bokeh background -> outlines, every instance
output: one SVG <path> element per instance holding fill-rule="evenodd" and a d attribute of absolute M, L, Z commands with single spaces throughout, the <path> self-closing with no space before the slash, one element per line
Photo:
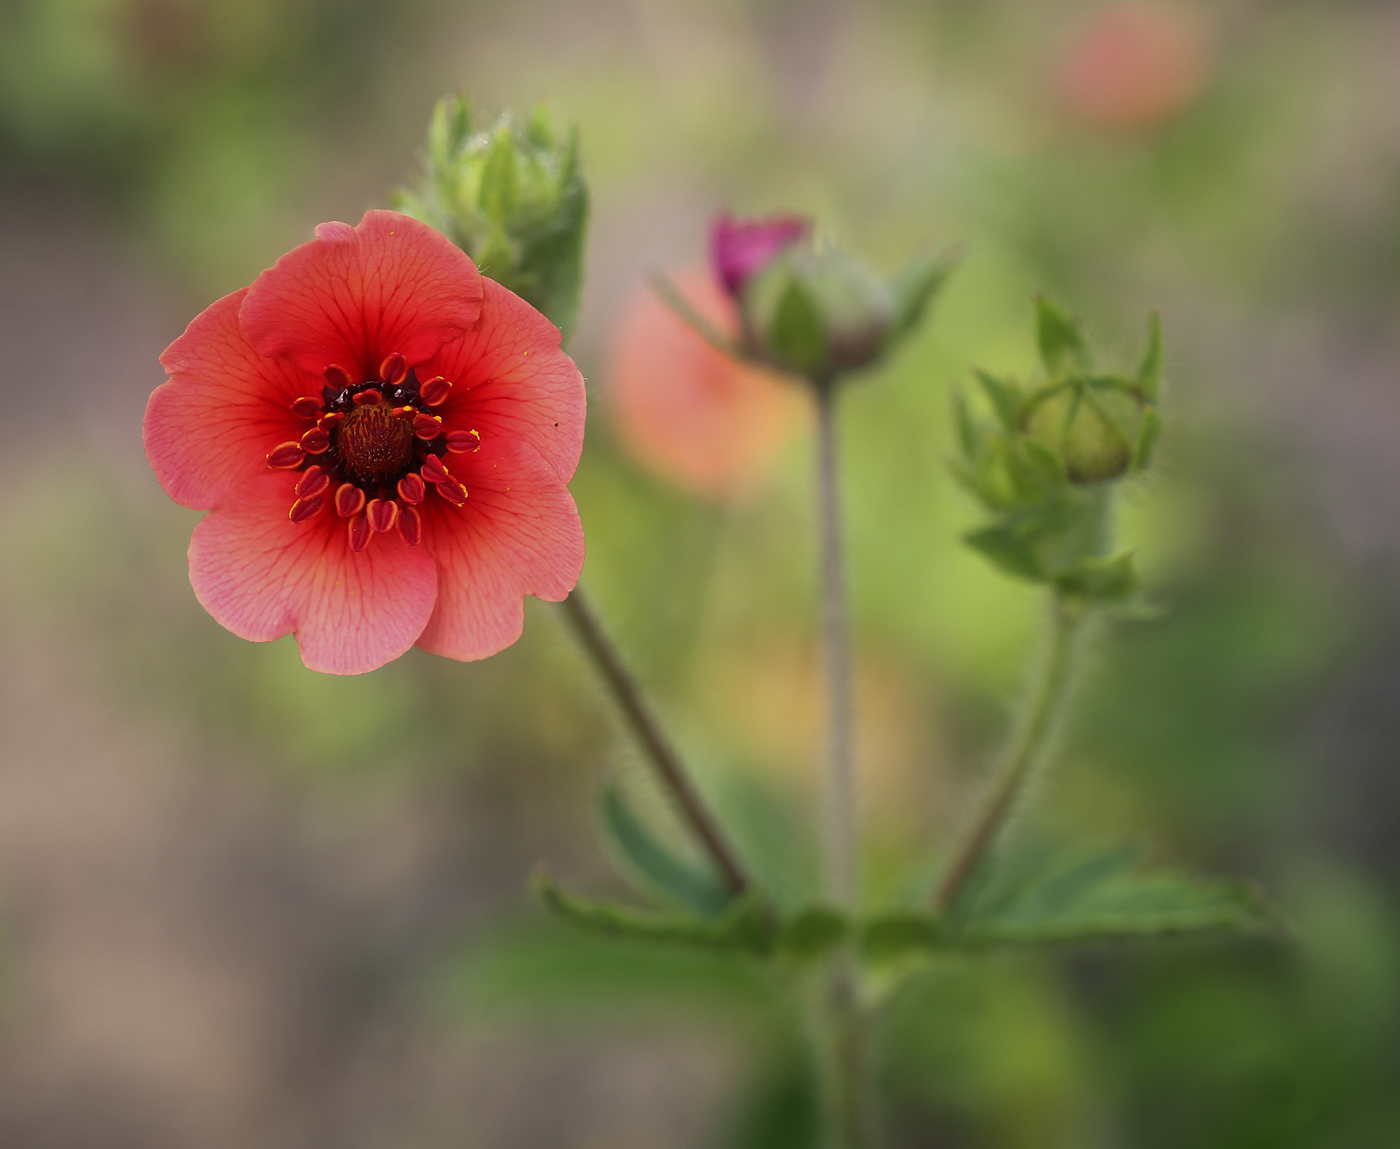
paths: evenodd
<path fill-rule="evenodd" d="M 616 376 L 645 369 L 667 382 L 665 341 L 618 350 L 650 269 L 699 267 L 711 212 L 798 209 L 887 271 L 921 250 L 960 242 L 968 253 L 925 331 L 845 405 L 870 896 L 888 903 L 927 869 L 995 740 L 1036 631 L 1036 592 L 995 574 L 956 541 L 977 512 L 946 476 L 949 400 L 972 366 L 1030 370 L 1030 293 L 1045 288 L 1084 318 L 1108 361 L 1133 362 L 1149 307 L 1162 309 L 1170 357 L 1169 429 L 1158 471 L 1132 495 L 1129 525 L 1159 617 L 1121 625 L 1104 644 L 1040 817 L 1061 833 L 1142 840 L 1161 861 L 1257 879 L 1294 926 L 1292 938 L 1018 955 L 931 967 L 893 1001 L 883 1053 L 893 1143 L 912 1149 L 1374 1149 L 1400 1143 L 1400 197 L 1400 9 L 1364 0 L 1229 0 L 1130 7 L 1075 0 L 9 0 L 0 7 L 0 474 L 0 1144 L 51 1149 L 480 1147 L 805 1149 L 814 1143 L 799 1036 L 755 972 L 690 955 L 581 940 L 546 922 L 524 891 L 537 862 L 585 892 L 621 893 L 592 831 L 592 793 L 613 772 L 645 797 L 645 774 L 551 606 L 530 602 L 523 641 L 480 665 L 410 655 L 370 676 L 340 680 L 304 671 L 291 641 L 246 645 L 208 619 L 189 591 L 183 548 L 197 516 L 167 501 L 145 465 L 138 430 L 161 350 L 209 300 L 243 285 L 323 219 L 354 220 L 410 179 L 433 100 L 461 88 L 487 113 L 545 102 L 580 123 L 595 202 L 586 305 L 573 348 L 591 388 L 589 438 L 575 490 L 589 536 L 588 586 L 752 858 L 783 899 L 810 892 L 814 688 L 808 418 L 799 397 L 767 404 L 742 477 L 719 495 L 628 439 Z"/>

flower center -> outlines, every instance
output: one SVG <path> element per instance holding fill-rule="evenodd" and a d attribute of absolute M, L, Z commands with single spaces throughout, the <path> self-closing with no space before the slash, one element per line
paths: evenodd
<path fill-rule="evenodd" d="M 416 436 L 412 423 L 406 418 L 396 414 L 384 402 L 354 408 L 333 432 L 333 449 L 348 477 L 366 483 L 382 483 L 402 476 L 414 460 Z"/>
<path fill-rule="evenodd" d="M 448 397 L 453 383 L 439 376 L 422 383 L 397 352 L 386 357 L 379 370 L 379 379 L 355 384 L 340 365 L 327 366 L 321 396 L 301 396 L 290 405 L 296 416 L 312 424 L 297 439 L 278 444 L 266 456 L 270 468 L 301 472 L 288 518 L 302 524 L 330 511 L 347 520 L 349 544 L 354 551 L 364 550 L 375 534 L 397 529 L 406 544 L 414 546 L 422 539 L 422 519 L 418 508 L 431 488 L 455 507 L 465 506 L 469 491 L 447 468 L 447 457 L 477 451 L 482 440 L 474 429 L 443 427 L 443 417 L 433 413 Z"/>

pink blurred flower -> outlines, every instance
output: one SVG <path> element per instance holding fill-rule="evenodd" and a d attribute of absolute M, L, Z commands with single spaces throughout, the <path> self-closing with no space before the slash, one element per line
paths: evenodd
<path fill-rule="evenodd" d="M 189 550 L 191 580 L 199 600 L 219 622 L 241 637 L 262 642 L 294 631 L 307 667 L 345 675 L 375 669 L 414 646 L 458 659 L 482 659 L 515 641 L 522 627 L 522 595 L 561 600 L 572 589 L 582 565 L 584 539 L 568 487 L 581 450 L 584 416 L 582 377 L 559 347 L 559 331 L 525 301 L 478 273 L 471 260 L 434 229 L 396 212 L 370 211 L 358 227 L 328 222 L 248 287 L 214 302 L 160 357 L 170 377 L 150 398 L 143 429 L 148 456 L 163 487 L 177 503 L 212 511 L 196 528 Z"/>
<path fill-rule="evenodd" d="M 736 297 L 740 295 L 746 282 L 775 259 L 788 247 L 806 237 L 811 230 L 811 221 L 798 215 L 781 215 L 757 219 L 737 219 L 727 213 L 721 213 L 712 222 L 710 239 L 713 268 L 728 293 Z"/>
<path fill-rule="evenodd" d="M 1120 131 L 1143 131 L 1155 128 L 1182 112 L 1200 93 L 1208 72 L 1210 47 L 1200 23 L 1177 8 L 1140 0 L 1134 2 L 1113 4 L 1099 10 L 1065 55 L 1059 67 L 1058 86 L 1069 112 L 1094 127 Z"/>
<path fill-rule="evenodd" d="M 720 498 L 738 494 L 751 487 L 781 449 L 801 414 L 801 393 L 777 375 L 738 363 L 709 345 L 650 292 L 638 297 L 623 317 L 610 357 L 610 398 L 623 445 L 641 465 L 691 493 Z M 736 335 L 740 324 L 734 302 L 719 289 L 710 273 L 694 270 L 678 278 L 678 286 L 696 310 L 726 334 Z"/>

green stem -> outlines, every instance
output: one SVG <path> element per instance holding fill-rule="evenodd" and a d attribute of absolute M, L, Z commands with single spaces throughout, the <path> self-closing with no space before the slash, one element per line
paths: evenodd
<path fill-rule="evenodd" d="M 857 886 L 856 836 L 857 804 L 853 744 L 853 679 L 848 599 L 845 571 L 843 531 L 839 504 L 836 426 L 836 388 L 827 381 L 816 384 L 817 408 L 817 486 L 819 541 L 818 581 L 820 590 L 821 622 L 827 691 L 827 725 L 825 793 L 827 894 L 835 905 L 847 911 L 854 909 Z"/>
<path fill-rule="evenodd" d="M 570 621 L 583 648 L 589 654 L 646 754 L 662 786 L 670 795 L 678 811 L 713 860 L 728 888 L 737 895 L 748 889 L 750 883 L 736 852 L 726 839 L 717 821 L 705 804 L 684 766 L 612 642 L 608 638 L 580 589 L 577 585 L 562 604 L 565 616 Z"/>
<path fill-rule="evenodd" d="M 942 912 L 950 908 L 988 850 L 995 844 L 1030 782 L 1048 756 L 1072 689 L 1087 609 L 1083 603 L 1057 594 L 1052 599 L 1048 641 L 1024 703 L 1004 751 L 992 786 L 960 843 L 934 895 L 934 908 Z"/>
<path fill-rule="evenodd" d="M 836 410 L 838 391 L 832 379 L 812 380 L 817 406 L 816 481 L 819 543 L 818 566 L 822 642 L 827 692 L 827 736 L 824 791 L 826 887 L 831 902 L 853 917 L 858 904 L 857 791 L 854 764 L 853 668 L 842 520 L 840 510 Z M 827 1139 L 830 1149 L 871 1149 L 875 1143 L 875 1097 L 871 1075 L 869 1010 L 862 999 L 857 954 L 846 946 L 834 955 L 826 977 L 821 1013 Z"/>

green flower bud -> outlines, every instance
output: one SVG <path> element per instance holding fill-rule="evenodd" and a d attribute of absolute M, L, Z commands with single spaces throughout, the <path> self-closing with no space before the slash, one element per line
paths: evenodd
<path fill-rule="evenodd" d="M 829 378 L 870 365 L 880 354 L 895 307 L 889 289 L 868 267 L 836 248 L 801 245 L 791 248 L 746 284 L 743 295 L 743 312 L 761 351 L 779 366 L 815 379 Z"/>
<path fill-rule="evenodd" d="M 1131 380 L 1114 377 L 1078 377 L 1045 388 L 1027 398 L 1020 425 L 1024 435 L 1060 456 L 1069 481 L 1083 485 L 1120 478 L 1132 468 L 1144 423 L 1153 410 Z"/>
<path fill-rule="evenodd" d="M 576 128 L 558 130 L 545 110 L 539 108 L 523 126 L 506 113 L 490 125 L 478 127 L 466 99 L 453 97 L 439 101 L 429 127 L 423 177 L 416 190 L 399 192 L 394 207 L 439 229 L 476 261 L 481 271 L 537 307 L 568 335 L 577 316 L 589 193 L 580 171 Z"/>

